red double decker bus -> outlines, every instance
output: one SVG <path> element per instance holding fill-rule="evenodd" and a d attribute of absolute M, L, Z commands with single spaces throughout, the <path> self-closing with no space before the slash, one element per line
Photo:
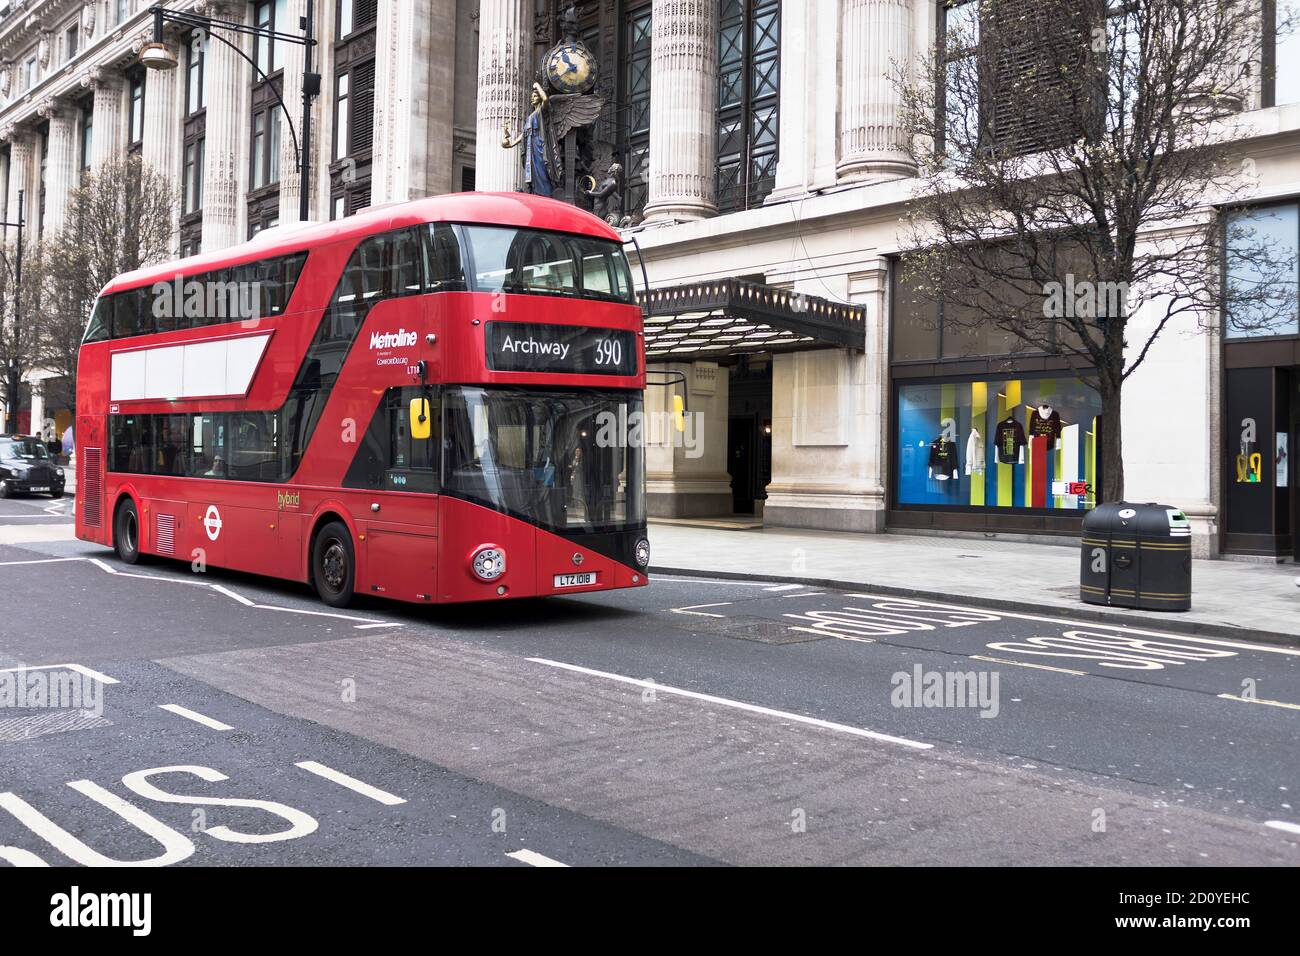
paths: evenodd
<path fill-rule="evenodd" d="M 128 564 L 148 554 L 310 583 L 329 606 L 344 606 L 358 593 L 420 603 L 472 601 L 644 586 L 649 555 L 645 521 L 643 448 L 638 436 L 645 376 L 642 318 L 619 236 L 598 219 L 565 203 L 525 195 L 468 193 L 372 209 L 340 222 L 293 227 L 233 248 L 123 275 L 106 286 L 87 325 L 78 370 L 76 529 L 79 538 L 113 547 Z"/>

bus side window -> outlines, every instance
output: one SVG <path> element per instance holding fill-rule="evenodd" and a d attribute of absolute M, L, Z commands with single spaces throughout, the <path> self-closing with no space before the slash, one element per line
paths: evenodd
<path fill-rule="evenodd" d="M 115 295 L 113 326 L 115 337 L 122 338 L 145 334 L 151 331 L 151 316 L 147 323 L 143 322 L 140 312 L 141 298 L 137 289 Z"/>
<path fill-rule="evenodd" d="M 97 301 L 90 316 L 83 339 L 83 344 L 108 340 L 112 337 L 112 324 L 114 304 L 116 296 L 101 296 Z"/>
<path fill-rule="evenodd" d="M 394 296 L 419 295 L 423 290 L 422 260 L 419 233 L 414 229 L 408 229 L 400 232 L 393 237 L 390 245 L 392 258 L 389 285 L 390 294 Z"/>
<path fill-rule="evenodd" d="M 425 235 L 427 291 L 431 292 L 446 291 L 462 291 L 465 286 L 460 246 L 453 227 L 445 223 L 438 223 L 430 226 Z"/>

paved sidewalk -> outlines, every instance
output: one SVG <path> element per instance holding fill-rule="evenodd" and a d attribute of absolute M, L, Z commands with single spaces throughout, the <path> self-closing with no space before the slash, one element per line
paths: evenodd
<path fill-rule="evenodd" d="M 751 577 L 868 588 L 884 593 L 920 595 L 1011 610 L 1043 612 L 1071 611 L 1072 616 L 1179 632 L 1252 637 L 1300 645 L 1300 588 L 1296 587 L 1297 566 L 1199 560 L 1194 562 L 1192 611 L 1177 613 L 1112 609 L 1081 603 L 1078 594 L 1080 556 L 1077 548 L 1043 544 L 896 534 L 871 535 L 778 529 L 734 530 L 695 527 L 651 521 L 652 571 Z"/>

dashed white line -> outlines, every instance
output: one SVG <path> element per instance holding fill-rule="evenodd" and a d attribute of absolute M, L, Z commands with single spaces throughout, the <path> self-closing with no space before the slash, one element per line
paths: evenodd
<path fill-rule="evenodd" d="M 232 731 L 233 727 L 177 704 L 159 704 L 160 709 L 167 711 L 217 731 Z"/>
<path fill-rule="evenodd" d="M 805 588 L 807 586 L 800 584 L 783 584 L 785 585 L 769 586 L 764 588 L 765 591 L 774 592 L 797 590 Z"/>
<path fill-rule="evenodd" d="M 303 761 L 295 764 L 300 768 L 324 778 L 387 806 L 394 806 L 406 803 L 405 799 L 383 790 L 315 761 Z"/>
<path fill-rule="evenodd" d="M 557 867 L 568 868 L 569 865 L 528 849 L 521 849 L 504 855 L 510 858 L 534 867 Z"/>
<path fill-rule="evenodd" d="M 1300 835 L 1300 824 L 1291 823 L 1286 821 L 1271 820 L 1265 822 L 1265 826 L 1269 827 L 1290 833 Z"/>
<path fill-rule="evenodd" d="M 880 733 L 857 727 L 706 694 L 644 680 L 547 659 L 529 657 L 530 662 L 578 673 L 594 676 L 653 690 L 660 693 L 680 696 L 720 705 L 879 741 L 922 750 L 933 749 L 931 744 Z"/>

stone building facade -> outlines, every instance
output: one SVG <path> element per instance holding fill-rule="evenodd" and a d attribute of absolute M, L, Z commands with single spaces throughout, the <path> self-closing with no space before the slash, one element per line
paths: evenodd
<path fill-rule="evenodd" d="M 602 65 L 596 91 L 607 103 L 592 131 L 593 170 L 620 162 L 633 265 L 664 303 L 689 300 L 700 308 L 651 317 L 650 370 L 686 380 L 700 440 L 692 449 L 663 436 L 648 456 L 652 514 L 865 532 L 899 529 L 946 534 L 1075 534 L 1088 502 L 1073 486 L 1103 482 L 1090 452 L 1098 425 L 1092 399 L 1073 373 L 1038 358 L 1008 361 L 995 350 L 919 334 L 893 287 L 915 172 L 902 139 L 902 107 L 890 73 L 920 62 L 952 17 L 969 16 L 978 0 L 590 0 L 579 8 L 581 37 Z M 131 151 L 174 176 L 182 195 L 174 225 L 178 254 L 225 246 L 297 218 L 299 190 L 308 188 L 313 219 L 339 218 L 367 205 L 462 189 L 513 190 L 523 186 L 518 152 L 501 149 L 502 130 L 518 131 L 528 111 L 527 91 L 544 54 L 559 38 L 557 0 L 316 0 L 318 63 L 324 85 L 314 107 L 313 181 L 299 183 L 293 143 L 271 90 L 279 91 L 297 125 L 301 48 L 232 38 L 269 79 L 227 45 L 169 30 L 180 68 L 145 76 L 137 57 L 151 30 L 147 0 L 0 0 L 0 182 L 10 222 L 21 190 L 27 198 L 29 239 L 64 222 L 63 198 L 82 172 Z M 1266 338 L 1225 335 L 1221 316 L 1166 332 L 1126 392 L 1125 430 L 1128 495 L 1178 505 L 1191 518 L 1198 554 L 1233 552 L 1275 558 L 1298 548 L 1296 477 L 1281 470 L 1300 439 L 1300 326 Z M 1300 48 L 1293 37 L 1274 37 L 1243 107 L 1239 149 L 1256 178 L 1256 206 L 1291 244 L 1300 186 Z M 295 32 L 307 0 L 169 0 L 168 7 Z M 1009 418 L 1028 426 L 1037 407 L 1059 411 L 1066 436 L 1045 451 L 1029 441 L 1020 462 L 995 458 L 990 432 Z M 1234 417 L 1250 418 L 1266 436 L 1243 449 Z M 956 471 L 930 457 L 940 437 L 957 445 Z M 654 384 L 647 392 L 648 407 L 670 409 L 672 387 Z M 1260 27 L 1267 35 L 1273 17 L 1293 0 L 1265 0 Z M 1218 208 L 1207 195 L 1206 217 L 1255 214 Z M 763 347 L 764 314 L 782 335 Z M 1252 479 L 1239 483 L 1236 462 L 1243 453 Z"/>

